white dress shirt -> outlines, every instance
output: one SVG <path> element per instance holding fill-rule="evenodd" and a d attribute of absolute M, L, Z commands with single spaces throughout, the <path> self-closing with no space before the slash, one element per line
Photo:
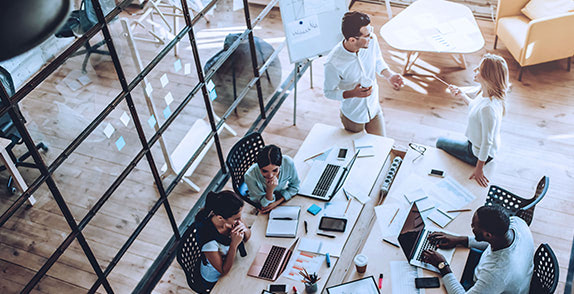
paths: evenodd
<path fill-rule="evenodd" d="M 331 51 L 327 57 L 324 67 L 324 93 L 327 98 L 341 101 L 341 111 L 344 116 L 355 123 L 367 123 L 382 110 L 379 103 L 378 86 L 376 79 L 376 74 L 380 75 L 382 71 L 388 68 L 388 66 L 383 59 L 376 35 L 371 33 L 372 38 L 367 49 L 362 48 L 356 53 L 351 52 L 344 48 L 343 42 L 338 43 Z M 371 81 L 373 88 L 370 96 L 363 98 L 353 98 L 343 99 L 343 91 L 351 90 L 363 80 Z"/>
<path fill-rule="evenodd" d="M 472 150 L 474 155 L 481 161 L 486 161 L 489 156 L 494 158 L 500 144 L 500 130 L 502 121 L 503 109 L 503 101 L 495 98 L 483 97 L 480 93 L 469 105 L 468 123 L 465 135 L 472 144 Z"/>

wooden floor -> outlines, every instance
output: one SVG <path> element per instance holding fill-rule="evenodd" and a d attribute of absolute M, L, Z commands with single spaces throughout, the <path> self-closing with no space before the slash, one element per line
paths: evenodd
<path fill-rule="evenodd" d="M 417 63 L 451 83 L 463 86 L 472 84 L 472 69 L 486 52 L 502 55 L 509 63 L 513 85 L 502 130 L 502 147 L 495 161 L 496 174 L 490 181 L 526 197 L 532 195 L 537 181 L 544 175 L 550 176 L 550 189 L 546 197 L 537 207 L 531 227 L 536 245 L 548 242 L 558 257 L 561 269 L 558 293 L 563 292 L 573 235 L 574 201 L 571 197 L 574 192 L 574 159 L 570 154 L 574 149 L 574 72 L 567 72 L 565 60 L 535 66 L 525 72 L 522 83 L 516 80 L 518 65 L 499 41 L 499 50 L 493 50 L 493 22 L 478 20 L 487 45 L 479 52 L 467 55 L 468 70 L 461 70 L 453 60 L 437 55 L 423 55 Z M 96 56 L 91 59 L 92 83 L 75 92 L 66 86 L 65 79 L 80 67 L 81 57 L 71 59 L 20 104 L 33 138 L 48 143 L 50 150 L 43 158 L 50 164 L 57 156 L 120 91 L 114 68 L 109 58 Z M 126 127 L 118 120 L 127 109 L 126 103 L 122 103 L 55 173 L 54 177 L 76 221 L 81 220 L 141 148 L 134 128 L 133 117 Z M 39 201 L 34 207 L 20 211 L 0 229 L 0 293 L 18 293 L 71 231 L 45 184 L 34 194 Z M 403 89 L 394 92 L 380 79 L 380 97 L 387 125 L 387 134 L 401 146 L 414 142 L 433 145 L 438 136 L 462 136 L 466 122 L 466 106 L 449 96 L 440 82 L 429 79 L 420 80 L 408 78 Z M 105 268 L 158 197 L 145 159 L 136 168 L 83 231 L 100 265 Z M 322 93 L 323 62 L 320 58 L 313 65 L 313 89 L 307 72 L 299 84 L 296 127 L 292 125 L 293 99 L 289 97 L 263 133 L 265 142 L 281 145 L 284 153 L 293 156 L 314 123 L 319 122 L 339 126 L 338 102 L 325 99 Z M 130 293 L 171 236 L 171 229 L 163 206 L 108 277 L 116 293 Z M 83 293 L 92 286 L 96 276 L 76 240 L 62 256 L 36 288 L 36 293 Z M 178 104 L 197 82 L 195 73 L 187 76 L 174 70 L 175 57 L 171 53 L 151 72 L 150 81 L 154 88 L 154 100 L 159 110 L 158 120 L 163 123 L 164 96 L 170 91 Z M 210 25 L 201 20 L 196 30 L 203 64 L 222 47 L 222 38 L 229 32 L 241 30 L 243 16 L 241 12 L 220 12 L 211 18 Z M 173 150 L 195 119 L 203 117 L 203 102 L 200 96 L 194 98 L 164 137 L 169 150 Z M 177 223 L 181 222 L 200 194 L 193 192 L 184 184 L 179 184 L 169 198 Z M 156 288 L 155 293 L 190 293 L 181 269 L 175 261 Z M 259 112 L 252 94 L 227 121 L 241 136 Z M 275 8 L 255 32 L 276 48 L 282 40 L 283 34 L 279 11 Z M 191 178 L 199 187 L 206 187 L 219 168 L 215 148 L 211 149 Z M 356 3 L 353 9 L 369 13 L 377 31 L 388 19 L 383 5 Z M 399 71 L 406 54 L 392 49 L 379 38 L 384 58 L 394 70 Z M 126 43 L 118 45 L 126 75 L 131 79 L 136 76 Z M 138 47 L 146 65 L 162 47 L 139 42 Z M 221 136 L 224 154 L 239 139 L 224 131 Z M 195 71 L 191 51 L 183 44 L 178 56 Z M 283 78 L 293 69 L 284 50 L 280 56 Z M 216 113 L 221 115 L 230 103 L 229 99 L 219 99 L 212 102 Z M 134 99 L 139 113 L 147 114 L 141 91 L 135 91 Z M 4 211 L 14 198 L 4 194 L 0 198 L 0 211 Z M 21 169 L 26 180 L 30 183 L 39 175 L 37 171 Z M 153 148 L 157 166 L 161 167 L 164 161 L 157 143 Z M 116 131 L 109 140 L 102 132 L 107 123 L 111 123 Z M 126 146 L 118 152 L 114 143 L 121 136 L 126 140 Z M 166 71 L 171 82 L 162 89 L 159 79 Z M 148 115 L 140 118 L 147 135 L 152 131 L 147 124 Z M 114 24 L 114 41 L 122 37 L 118 26 Z M 251 9 L 252 19 L 262 8 L 255 5 Z M 240 293 L 251 293 L 249 288 Z M 401 9 L 394 8 L 395 15 Z"/>

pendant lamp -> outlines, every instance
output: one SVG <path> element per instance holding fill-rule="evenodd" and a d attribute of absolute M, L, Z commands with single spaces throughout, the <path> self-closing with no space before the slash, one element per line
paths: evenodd
<path fill-rule="evenodd" d="M 66 21 L 71 10 L 71 4 L 70 0 L 0 0 L 0 61 L 6 60 L 21 54 L 29 50 L 38 45 L 56 32 Z"/>

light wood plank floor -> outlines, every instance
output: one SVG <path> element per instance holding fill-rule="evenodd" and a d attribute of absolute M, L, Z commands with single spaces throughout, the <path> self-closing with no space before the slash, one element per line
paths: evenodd
<path fill-rule="evenodd" d="M 502 55 L 509 63 L 513 86 L 508 103 L 508 113 L 503 122 L 503 146 L 496 160 L 496 174 L 491 181 L 521 195 L 530 196 L 541 176 L 548 175 L 551 179 L 549 194 L 537 207 L 532 227 L 535 243 L 549 243 L 557 255 L 561 266 L 559 292 L 563 291 L 573 234 L 574 202 L 569 196 L 574 193 L 574 161 L 571 154 L 574 144 L 574 72 L 566 72 L 566 60 L 536 66 L 526 72 L 521 83 L 516 80 L 518 66 L 502 43 L 497 50 L 493 50 L 493 25 L 492 21 L 478 20 L 487 45 L 477 53 L 467 55 L 468 69 L 460 70 L 451 59 L 436 55 L 423 55 L 417 63 L 451 83 L 463 86 L 471 84 L 473 67 L 486 52 Z M 44 157 L 49 164 L 120 90 L 110 57 L 92 57 L 91 84 L 77 91 L 66 88 L 65 78 L 80 67 L 81 57 L 71 59 L 27 98 L 21 106 L 34 139 L 47 142 L 51 149 Z M 123 102 L 61 167 L 54 176 L 76 220 L 81 220 L 140 148 L 132 121 L 126 127 L 118 120 L 128 106 Z M 401 146 L 414 142 L 433 145 L 437 137 L 462 135 L 466 122 L 466 108 L 464 104 L 451 99 L 441 82 L 429 79 L 420 80 L 409 78 L 404 89 L 393 91 L 380 79 L 380 96 L 389 135 Z M 20 211 L 0 229 L 0 293 L 16 293 L 22 288 L 59 245 L 70 231 L 55 202 L 44 184 L 35 194 L 39 202 L 32 208 Z M 158 197 L 146 162 L 141 162 L 105 205 L 83 232 L 102 267 L 107 265 Z M 308 71 L 299 84 L 297 126 L 292 126 L 293 100 L 288 98 L 264 133 L 265 142 L 281 145 L 284 153 L 293 156 L 314 123 L 318 122 L 339 126 L 338 103 L 324 98 L 322 90 L 324 60 L 314 61 L 313 72 L 314 88 L 310 88 Z M 150 223 L 109 276 L 110 283 L 116 293 L 130 293 L 172 234 L 164 208 L 160 208 Z M 90 288 L 96 277 L 78 243 L 74 242 L 52 268 L 36 289 L 38 293 L 81 293 Z M 154 87 L 154 101 L 159 109 L 158 120 L 163 123 L 164 96 L 170 91 L 178 104 L 197 81 L 195 73 L 187 76 L 173 70 L 175 59 L 171 53 L 151 72 L 150 81 Z M 221 48 L 221 38 L 243 25 L 243 13 L 225 12 L 220 8 L 209 24 L 201 20 L 196 29 L 198 39 L 203 42 L 200 51 L 202 64 Z M 196 118 L 202 118 L 203 102 L 198 95 L 164 137 L 169 150 L 173 150 Z M 185 184 L 179 184 L 169 198 L 177 221 L 181 222 L 200 194 L 192 192 Z M 155 293 L 190 293 L 180 267 L 175 261 L 156 288 Z M 249 95 L 228 122 L 240 135 L 244 134 L 258 112 L 253 95 Z M 280 44 L 283 33 L 279 11 L 275 8 L 255 32 L 275 47 Z M 201 187 L 205 187 L 219 168 L 215 150 L 211 149 L 191 178 Z M 369 13 L 377 31 L 388 19 L 383 5 L 356 3 L 353 9 Z M 392 49 L 379 37 L 385 60 L 398 72 L 406 54 Z M 122 42 L 118 47 L 127 76 L 132 79 L 135 74 L 127 46 Z M 145 65 L 162 47 L 140 42 L 138 46 Z M 179 57 L 195 71 L 189 45 L 183 42 Z M 223 150 L 226 154 L 237 139 L 224 131 L 222 135 Z M 280 56 L 283 78 L 293 69 L 284 50 Z M 147 114 L 141 91 L 136 89 L 134 97 L 139 113 Z M 221 115 L 230 103 L 227 99 L 213 102 L 215 112 Z M 102 134 L 106 123 L 111 123 L 116 131 L 110 140 Z M 4 194 L 0 198 L 0 211 L 4 211 L 14 198 Z M 32 182 L 38 175 L 37 171 L 21 169 L 27 182 Z M 158 145 L 153 150 L 158 168 L 164 164 Z M 158 79 L 167 72 L 171 84 L 162 89 Z M 128 144 L 118 152 L 114 142 L 122 135 Z M 140 118 L 146 134 L 151 134 L 146 115 Z M 122 36 L 117 24 L 112 26 L 115 41 Z M 250 8 L 253 19 L 261 9 L 259 5 Z M 217 32 L 225 32 L 218 39 Z M 396 14 L 402 9 L 394 8 Z"/>

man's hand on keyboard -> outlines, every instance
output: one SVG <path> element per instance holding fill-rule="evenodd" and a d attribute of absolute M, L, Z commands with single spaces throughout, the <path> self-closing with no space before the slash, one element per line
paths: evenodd
<path fill-rule="evenodd" d="M 448 249 L 456 247 L 458 245 L 465 245 L 468 239 L 467 237 L 457 236 L 456 236 L 442 232 L 434 232 L 430 234 L 428 238 L 430 242 L 434 244 L 439 248 L 444 249 Z"/>
<path fill-rule="evenodd" d="M 443 262 L 447 261 L 446 260 L 443 255 L 433 250 L 426 250 L 422 252 L 422 260 L 425 262 L 437 267 L 439 263 Z"/>

